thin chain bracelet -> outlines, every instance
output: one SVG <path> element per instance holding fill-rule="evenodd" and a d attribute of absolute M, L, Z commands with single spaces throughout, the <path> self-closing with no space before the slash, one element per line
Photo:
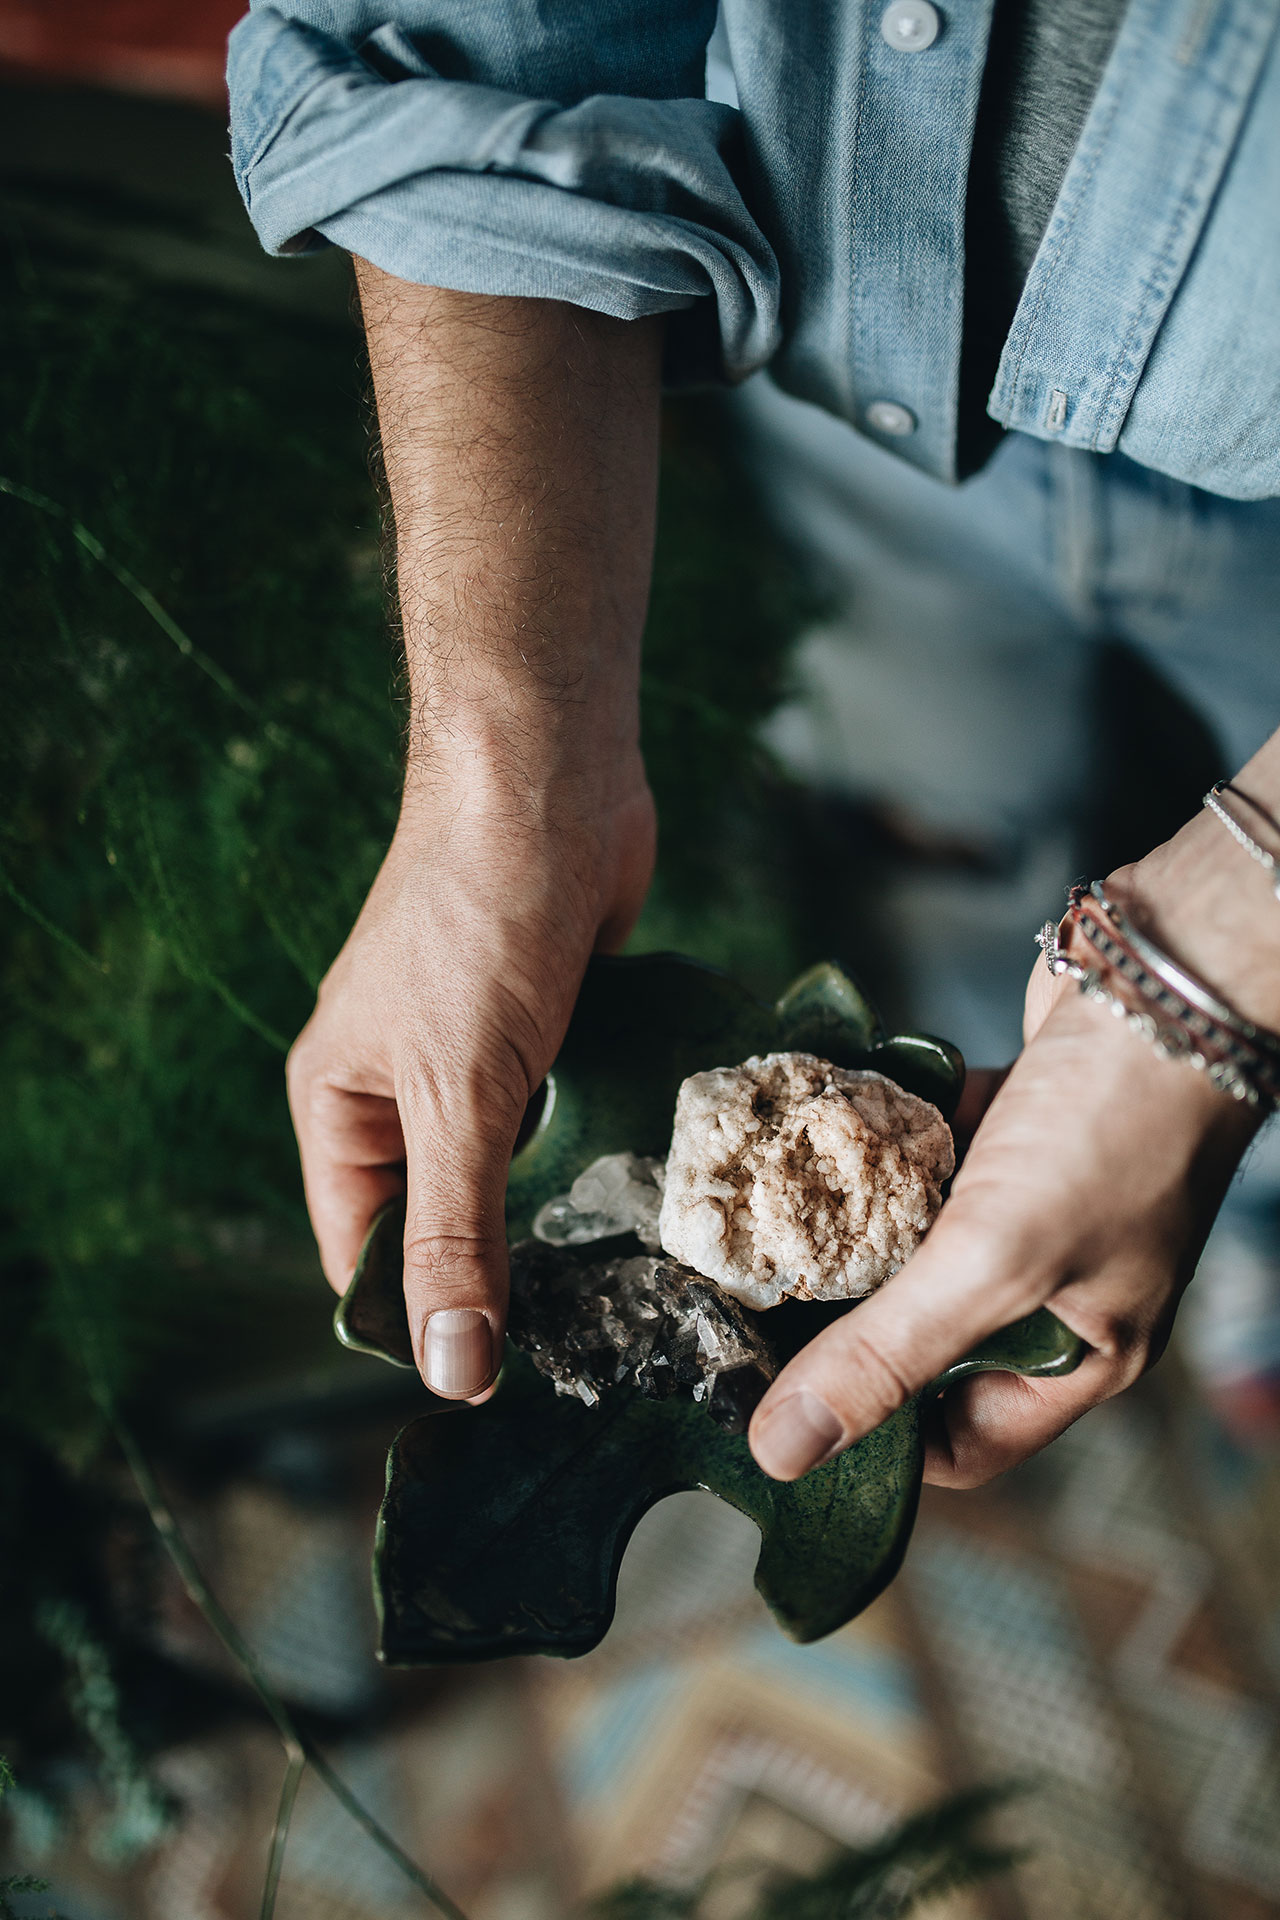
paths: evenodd
<path fill-rule="evenodd" d="M 1219 796 L 1224 793 L 1230 793 L 1250 806 L 1272 825 L 1277 825 L 1265 810 L 1230 782 L 1224 780 L 1217 783 L 1203 798 L 1203 806 L 1215 816 L 1244 850 L 1269 873 L 1273 894 L 1280 900 L 1280 860 L 1252 837 L 1222 802 Z"/>
<path fill-rule="evenodd" d="M 1167 1059 L 1181 1060 L 1201 1071 L 1217 1090 L 1255 1109 L 1271 1110 L 1280 1099 L 1280 1037 L 1259 1032 L 1226 1008 L 1233 1025 L 1227 1026 L 1146 967 L 1121 932 L 1102 917 L 1100 887 L 1086 895 L 1083 888 L 1071 889 L 1069 910 L 1057 927 L 1048 921 L 1037 937 L 1051 974 L 1074 977 L 1083 995 L 1104 1006 Z M 1157 949 L 1151 949 L 1178 976 L 1184 972 Z M 1220 1005 L 1199 982 L 1190 982 L 1214 1006 Z"/>

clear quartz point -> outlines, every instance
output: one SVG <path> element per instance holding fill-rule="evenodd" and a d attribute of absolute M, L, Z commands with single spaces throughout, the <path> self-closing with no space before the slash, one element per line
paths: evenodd
<path fill-rule="evenodd" d="M 534 1237 L 554 1246 L 581 1245 L 633 1231 L 647 1248 L 658 1250 L 658 1216 L 661 1208 L 664 1161 L 622 1152 L 600 1157 L 578 1176 L 568 1193 L 554 1197 L 541 1208 L 533 1222 Z"/>
<path fill-rule="evenodd" d="M 629 1385 L 652 1399 L 686 1397 L 703 1406 L 725 1430 L 740 1433 L 779 1368 L 754 1314 L 712 1283 L 665 1256 L 644 1253 L 592 1262 L 579 1253 L 535 1239 L 518 1243 L 511 1252 L 510 1336 L 561 1394 L 575 1395 L 591 1406 L 611 1387 Z"/>

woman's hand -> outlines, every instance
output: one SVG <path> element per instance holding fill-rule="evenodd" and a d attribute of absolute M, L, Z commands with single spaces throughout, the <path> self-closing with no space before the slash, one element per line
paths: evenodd
<path fill-rule="evenodd" d="M 867 1433 L 987 1334 L 1045 1304 L 1087 1342 L 1089 1351 L 1075 1374 L 1043 1382 L 1002 1373 L 974 1377 L 949 1391 L 928 1436 L 926 1479 L 949 1486 L 972 1487 L 1033 1454 L 1092 1406 L 1129 1385 L 1161 1352 L 1174 1310 L 1258 1118 L 1183 1062 L 1168 1060 L 1038 962 L 1027 995 L 1026 1046 L 981 1118 L 949 1199 L 921 1249 L 884 1288 L 814 1340 L 781 1374 L 754 1414 L 749 1440 L 760 1466 L 779 1479 L 793 1479 Z M 1280 1024 L 1280 913 L 1259 869 L 1240 856 L 1205 815 L 1145 861 L 1111 876 L 1106 888 L 1159 942 L 1260 1025 Z M 1255 793 L 1278 756 L 1271 746 L 1239 778 Z"/>

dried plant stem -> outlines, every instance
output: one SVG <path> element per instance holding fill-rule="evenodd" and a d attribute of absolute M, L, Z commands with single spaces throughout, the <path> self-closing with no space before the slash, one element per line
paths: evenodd
<path fill-rule="evenodd" d="M 289 1818 L 303 1766 L 310 1765 L 320 1780 L 402 1874 L 448 1920 L 466 1920 L 465 1914 L 434 1881 L 410 1858 L 352 1792 L 308 1735 L 297 1726 L 290 1712 L 271 1686 L 250 1646 L 207 1583 L 141 1450 L 95 1381 L 95 1396 L 119 1443 L 158 1534 L 191 1599 L 250 1682 L 282 1738 L 289 1760 L 272 1842 L 262 1915 L 270 1916 L 280 1875 Z"/>
<path fill-rule="evenodd" d="M 262 721 L 264 736 L 274 745 L 297 751 L 324 766 L 328 762 L 313 743 L 300 737 L 296 730 L 263 718 L 260 707 L 207 652 L 203 651 L 170 615 L 149 588 L 107 550 L 97 536 L 58 501 L 5 476 L 0 476 L 0 492 L 64 524 L 78 545 L 119 583 L 181 654 L 242 711 Z"/>
<path fill-rule="evenodd" d="M 152 593 L 131 571 L 109 554 L 100 541 L 59 502 L 16 481 L 0 476 L 0 492 L 64 523 L 78 544 L 128 592 L 172 643 L 229 698 L 239 706 L 251 712 L 256 711 L 254 704 L 215 661 L 202 651 L 171 617 Z"/>
<path fill-rule="evenodd" d="M 6 868 L 0 863 L 0 888 L 21 912 L 66 951 L 100 974 L 106 975 L 109 970 L 106 963 L 92 955 L 63 928 L 53 921 L 17 887 Z"/>
<path fill-rule="evenodd" d="M 288 1759 L 282 1783 L 278 1810 L 272 1833 L 267 1872 L 264 1884 L 260 1909 L 260 1920 L 273 1920 L 290 1824 L 297 1795 L 307 1763 L 307 1756 L 300 1746 L 287 1749 Z"/>

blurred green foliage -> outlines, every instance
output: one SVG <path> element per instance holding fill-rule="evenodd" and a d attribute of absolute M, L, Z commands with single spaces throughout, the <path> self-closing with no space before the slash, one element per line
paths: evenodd
<path fill-rule="evenodd" d="M 361 353 L 352 330 L 162 278 L 34 221 L 0 207 L 0 581 L 0 1092 L 0 1694 L 4 1728 L 36 1771 L 57 1752 L 76 1749 L 105 1786 L 104 1844 L 126 1854 L 162 1831 L 167 1809 L 147 1776 L 147 1715 L 136 1710 L 139 1652 L 120 1637 L 102 1567 L 138 1520 L 98 1463 L 109 1404 L 158 1437 L 166 1407 L 210 1385 L 302 1366 L 331 1348 L 329 1305 L 306 1224 L 282 1083 L 282 1055 L 358 908 L 394 824 L 399 788 L 402 674 L 384 598 Z M 634 946 L 670 945 L 720 964 L 769 994 L 814 956 L 795 892 L 797 816 L 753 735 L 778 696 L 787 643 L 809 609 L 797 575 L 756 511 L 723 405 L 711 396 L 668 410 L 658 552 L 646 649 L 642 725 L 662 825 L 659 873 Z M 760 1920 L 896 1920 L 926 1895 L 1003 1864 L 972 1835 L 985 1799 L 912 1824 L 880 1850 L 840 1854 L 816 1880 L 766 1879 Z M 640 1882 L 609 1897 L 600 1915 L 696 1914 L 704 1890 L 679 1899 Z M 165 239 L 161 213 L 94 203 L 83 221 L 101 217 Z M 19 1875 L 0 1882 L 0 1916 L 41 1883 Z"/>
<path fill-rule="evenodd" d="M 280 1074 L 280 1054 L 356 907 L 394 816 L 396 731 L 369 490 L 361 454 L 357 364 L 350 344 L 272 323 L 251 309 L 64 259 L 25 235 L 8 250 L 0 372 L 7 492 L 0 495 L 5 630 L 0 721 L 0 872 L 9 897 L 0 952 L 6 1017 L 0 1046 L 4 1304 L 11 1336 L 0 1359 L 0 1396 L 12 1419 L 65 1445 L 86 1444 L 94 1423 L 83 1384 L 82 1343 L 89 1338 L 114 1392 L 132 1395 L 166 1362 L 199 1354 L 291 1243 L 295 1267 L 305 1244 Z M 124 571 L 192 638 L 186 650 L 121 580 Z"/>
<path fill-rule="evenodd" d="M 744 1920 L 906 1920 L 925 1905 L 1007 1870 L 1019 1855 L 984 1838 L 981 1829 L 988 1816 L 1012 1796 L 1009 1786 L 972 1788 L 909 1818 L 873 1846 L 834 1848 L 829 1863 L 812 1873 L 797 1873 L 746 1860 L 685 1891 L 638 1878 L 608 1891 L 588 1908 L 588 1920 L 698 1920 L 709 1898 L 737 1876 L 744 1899 L 734 1904 Z"/>
<path fill-rule="evenodd" d="M 18 1912 L 11 1897 L 40 1893 L 47 1890 L 48 1883 L 37 1876 L 22 1873 L 0 1876 L 0 1920 L 19 1920 Z M 0 1802 L 15 1785 L 13 1773 L 6 1759 L 0 1755 Z"/>
<path fill-rule="evenodd" d="M 283 1053 L 353 919 L 392 831 L 400 791 L 401 666 L 385 601 L 361 344 L 350 325 L 281 313 L 257 298 L 164 278 L 138 263 L 166 240 L 162 211 L 94 201 L 74 242 L 25 195 L 0 214 L 0 1197 L 0 1722 L 26 1758 L 69 1746 L 109 1774 L 120 1806 L 154 1812 L 134 1760 L 135 1718 L 103 1566 L 129 1519 L 111 1482 L 102 1407 L 115 1404 L 154 1447 L 174 1410 L 200 1393 L 352 1362 L 331 1342 L 328 1295 L 306 1223 L 282 1078 Z M 662 822 L 661 872 L 637 943 L 679 945 L 776 990 L 802 959 L 771 895 L 785 865 L 769 803 L 770 774 L 750 734 L 775 697 L 783 653 L 802 606 L 793 574 L 754 510 L 719 403 L 684 403 L 668 421 L 659 555 L 646 655 L 644 728 Z M 95 251 L 85 233 L 136 222 L 133 253 Z"/>
<path fill-rule="evenodd" d="M 0 1043 L 4 1306 L 10 1336 L 0 1354 L 0 1400 L 28 1431 L 72 1449 L 93 1445 L 79 1359 L 89 1339 L 113 1392 L 134 1398 L 168 1366 L 197 1364 L 264 1294 L 314 1274 L 283 1094 L 280 1057 L 356 912 L 394 823 L 399 777 L 399 663 L 384 608 L 375 495 L 366 467 L 363 365 L 355 335 L 65 253 L 10 221 L 1 292 L 0 408 L 5 424 L 0 520 L 4 621 L 0 694 L 0 881 L 7 895 L 0 957 L 7 1019 Z M 645 734 L 663 825 L 662 871 L 638 942 L 679 944 L 772 985 L 796 959 L 767 895 L 772 869 L 762 763 L 750 730 L 774 700 L 782 651 L 799 605 L 791 572 L 754 511 L 717 403 L 698 400 L 672 414 L 664 467 L 664 513 L 646 659 Z"/>

